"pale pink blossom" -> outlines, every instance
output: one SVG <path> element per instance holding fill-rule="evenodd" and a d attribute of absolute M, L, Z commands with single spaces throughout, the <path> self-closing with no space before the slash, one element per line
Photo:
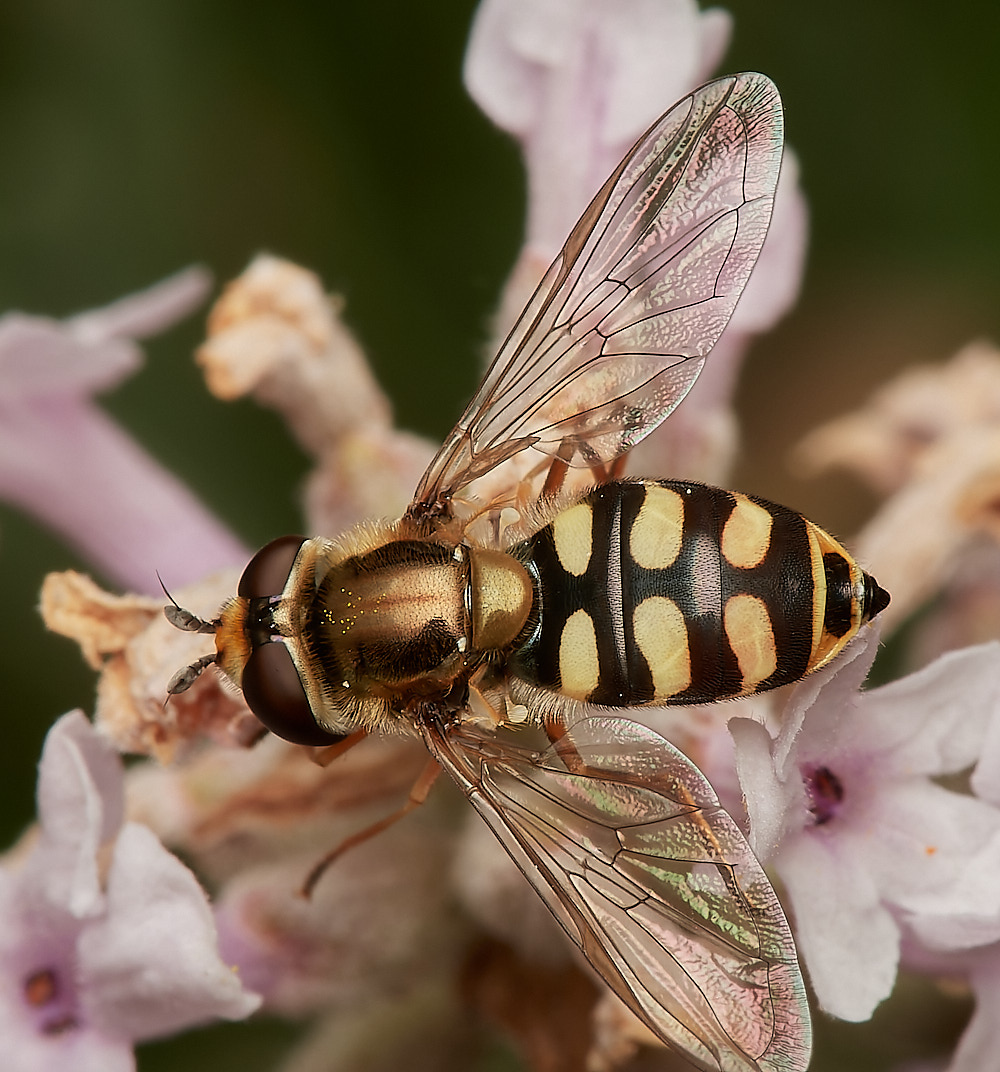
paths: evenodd
<path fill-rule="evenodd" d="M 208 274 L 196 267 L 105 307 L 60 321 L 12 312 L 0 317 L 0 497 L 50 526 L 91 563 L 117 583 L 148 593 L 158 591 L 157 568 L 175 584 L 194 580 L 211 570 L 245 561 L 247 551 L 177 478 L 168 472 L 95 403 L 94 396 L 113 387 L 139 368 L 142 358 L 134 339 L 158 332 L 189 313 L 204 300 L 209 286 Z"/>
<path fill-rule="evenodd" d="M 586 206 L 641 133 L 675 101 L 708 79 L 721 61 L 732 28 L 729 14 L 715 7 L 700 12 L 693 0 L 629 0 L 613 5 L 597 0 L 485 0 L 477 11 L 465 60 L 465 83 L 471 95 L 493 122 L 519 140 L 527 170 L 527 220 L 524 244 L 500 302 L 493 347 L 499 344 Z M 649 476 L 682 475 L 717 482 L 724 478 L 738 437 L 729 402 L 750 337 L 772 327 L 796 301 L 803 273 L 807 234 L 807 214 L 794 154 L 786 148 L 771 226 L 754 273 L 705 370 L 676 414 L 631 453 L 630 471 Z"/>
<path fill-rule="evenodd" d="M 150 825 L 163 842 L 192 862 L 214 887 L 220 948 L 271 1011 L 300 1018 L 416 990 L 450 975 L 464 936 L 445 876 L 452 849 L 451 822 L 439 795 L 413 815 L 353 849 L 326 872 L 307 899 L 299 893 L 312 868 L 333 846 L 399 807 L 426 761 L 426 750 L 411 737 L 368 739 L 325 768 L 315 762 L 309 751 L 268 736 L 249 751 L 208 747 L 174 768 L 145 765 L 131 771 L 128 795 L 130 814 Z"/>
<path fill-rule="evenodd" d="M 466 53 L 464 75 L 467 91 L 493 122 L 519 139 L 529 176 L 525 251 L 542 259 L 544 268 L 556 253 L 585 207 L 641 133 L 664 109 L 710 76 L 728 44 L 732 19 L 719 8 L 700 13 L 694 0 L 624 0 L 613 5 L 598 0 L 486 0 L 477 8 Z"/>
<path fill-rule="evenodd" d="M 877 631 L 868 627 L 834 664 L 796 687 L 784 711 L 784 724 L 774 738 L 762 723 L 740 718 L 729 723 L 737 746 L 737 767 L 749 811 L 752 847 L 761 859 L 770 860 L 785 886 L 794 918 L 797 944 L 821 1007 L 846 1020 L 866 1019 L 891 990 L 896 977 L 903 929 L 935 939 L 940 948 L 959 948 L 1000 937 L 1000 809 L 976 797 L 944 788 L 936 779 L 971 768 L 1000 716 L 1000 645 L 995 643 L 947 654 L 919 672 L 881 688 L 860 691 L 877 647 Z"/>
<path fill-rule="evenodd" d="M 1000 941 L 994 940 L 996 932 L 987 919 L 965 917 L 921 918 L 914 929 L 916 942 L 908 942 L 903 950 L 909 966 L 945 977 L 965 979 L 975 999 L 975 1010 L 960 1039 L 946 1072 L 981 1072 L 992 1067 L 1000 1050 Z M 1000 720 L 994 720 L 989 727 L 977 762 L 969 780 L 970 787 L 977 796 L 995 806 L 1000 806 Z M 985 868 L 982 874 L 969 877 L 974 884 L 987 886 L 997 883 L 997 876 Z"/>
<path fill-rule="evenodd" d="M 236 974 L 218 958 L 214 920 L 206 897 L 192 873 L 162 847 L 148 827 L 123 821 L 123 770 L 114 749 L 95 733 L 81 712 L 72 712 L 58 721 L 48 733 L 40 767 L 38 793 L 40 829 L 36 838 L 0 867 L 0 1036 L 3 1040 L 3 1068 L 16 1072 L 71 1069 L 75 1072 L 127 1072 L 135 1067 L 132 1051 L 134 1042 L 169 1034 L 217 1018 L 242 1019 L 254 1011 L 260 999 L 244 990 Z"/>

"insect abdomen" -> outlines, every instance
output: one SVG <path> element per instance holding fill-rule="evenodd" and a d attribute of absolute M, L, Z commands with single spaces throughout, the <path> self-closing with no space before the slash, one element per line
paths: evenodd
<path fill-rule="evenodd" d="M 797 513 L 767 501 L 699 484 L 673 481 L 637 481 L 603 484 L 563 511 L 519 549 L 536 579 L 539 627 L 511 659 L 511 671 L 528 682 L 578 699 L 609 706 L 705 703 L 773 688 L 797 680 L 830 660 L 889 599 L 833 538 Z"/>

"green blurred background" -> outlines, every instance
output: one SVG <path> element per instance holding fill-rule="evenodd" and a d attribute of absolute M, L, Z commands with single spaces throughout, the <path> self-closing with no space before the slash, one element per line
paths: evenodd
<path fill-rule="evenodd" d="M 473 2 L 306 3 L 255 5 L 226 0 L 37 0 L 0 5 L 0 306 L 60 316 L 108 302 L 196 261 L 226 281 L 257 251 L 269 250 L 311 267 L 347 301 L 346 314 L 396 404 L 400 422 L 436 438 L 444 435 L 473 386 L 488 314 L 520 243 L 524 181 L 518 153 L 480 114 L 461 89 L 460 68 Z M 818 419 L 845 410 L 905 363 L 944 359 L 974 336 L 1000 337 L 1000 98 L 996 76 L 1000 7 L 975 1 L 813 4 L 732 2 L 736 34 L 721 70 L 760 69 L 775 78 L 785 100 L 788 140 L 798 151 L 812 218 L 809 272 L 797 312 L 754 349 L 739 392 L 745 447 L 733 484 L 797 506 L 838 533 L 850 534 L 872 502 L 846 479 L 800 484 L 783 467 L 787 448 Z M 189 357 L 201 334 L 200 317 L 149 344 L 146 370 L 105 399 L 107 406 L 155 455 L 185 478 L 252 546 L 299 525 L 295 491 L 307 465 L 275 418 L 250 404 L 224 405 L 209 398 Z M 44 634 L 35 610 L 38 587 L 47 570 L 87 566 L 29 520 L 0 505 L 0 547 L 3 746 L 0 843 L 8 843 L 33 815 L 34 766 L 45 727 L 63 710 L 92 702 L 93 680 L 70 642 Z M 245 1072 L 272 1066 L 271 1052 L 254 1044 L 239 1059 Z M 171 1066 L 155 1053 L 143 1055 L 144 1070 Z"/>

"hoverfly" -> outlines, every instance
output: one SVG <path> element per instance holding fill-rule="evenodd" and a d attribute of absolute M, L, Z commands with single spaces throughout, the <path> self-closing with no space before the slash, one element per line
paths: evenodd
<path fill-rule="evenodd" d="M 422 738 L 436 763 L 453 776 L 581 952 L 629 1008 L 663 1041 L 705 1070 L 803 1070 L 810 1056 L 811 1025 L 791 931 L 766 875 L 701 772 L 661 734 L 629 718 L 622 708 L 711 702 L 785 685 L 826 664 L 889 599 L 834 539 L 799 514 L 763 500 L 689 482 L 614 478 L 614 465 L 682 401 L 726 325 L 764 242 L 780 167 L 783 119 L 777 90 L 766 77 L 750 73 L 716 80 L 693 92 L 653 124 L 597 193 L 506 340 L 467 409 L 424 475 L 404 516 L 394 523 L 366 523 L 337 539 L 285 537 L 264 547 L 247 566 L 235 597 L 211 623 L 168 607 L 175 625 L 215 634 L 217 651 L 177 674 L 169 689 L 182 692 L 212 662 L 243 691 L 249 706 L 271 731 L 300 744 L 324 744 L 369 732 L 407 732 Z M 591 486 L 574 494 L 559 490 L 571 469 L 585 472 Z M 547 746 L 529 747 L 521 724 L 545 730 Z"/>

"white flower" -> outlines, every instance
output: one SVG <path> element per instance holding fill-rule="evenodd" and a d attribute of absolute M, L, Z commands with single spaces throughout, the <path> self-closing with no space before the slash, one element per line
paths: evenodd
<path fill-rule="evenodd" d="M 686 93 L 707 80 L 719 64 L 730 38 L 731 16 L 717 7 L 702 12 L 692 0 L 572 0 L 483 0 L 473 23 L 464 69 L 465 85 L 481 109 L 500 127 L 519 140 L 527 172 L 528 209 L 524 244 L 501 300 L 494 338 L 496 349 L 592 197 L 649 124 Z M 807 234 L 807 214 L 794 154 L 786 148 L 770 229 L 751 279 L 705 370 L 678 412 L 630 455 L 630 470 L 647 476 L 683 474 L 718 483 L 724 476 L 737 438 L 729 403 L 739 367 L 751 337 L 772 327 L 794 304 L 802 278 Z"/>
<path fill-rule="evenodd" d="M 210 283 L 205 272 L 195 267 L 114 304 L 61 321 L 9 312 L 0 318 L 0 497 L 47 524 L 116 582 L 148 594 L 159 592 L 156 568 L 174 584 L 190 582 L 215 569 L 244 562 L 248 552 L 178 479 L 171 475 L 93 401 L 93 396 L 116 385 L 140 366 L 142 356 L 132 339 L 159 332 L 203 302 Z"/>
<path fill-rule="evenodd" d="M 514 135 L 522 145 L 529 175 L 527 243 L 548 265 L 587 204 L 644 129 L 669 105 L 709 77 L 727 46 L 732 20 L 719 8 L 700 13 L 694 0 L 622 0 L 614 5 L 598 0 L 485 0 L 476 11 L 466 55 L 464 74 L 467 90 L 479 106 L 498 126 Z"/>
<path fill-rule="evenodd" d="M 123 822 L 123 775 L 120 760 L 79 711 L 60 718 L 48 734 L 40 767 L 38 797 L 41 829 L 21 861 L 0 867 L 0 1036 L 3 1040 L 3 1068 L 16 1072 L 71 1069 L 75 1072 L 124 1072 L 133 1068 L 132 1043 L 174 1032 L 214 1018 L 241 1019 L 257 1009 L 259 998 L 244 991 L 236 975 L 217 957 L 215 925 L 206 897 L 191 872 L 163 848 L 148 827 Z"/>
<path fill-rule="evenodd" d="M 896 977 L 904 928 L 940 949 L 959 948 L 1000 938 L 1000 809 L 982 800 L 941 787 L 934 779 L 971 769 L 1000 710 L 1000 645 L 995 643 L 947 654 L 917 673 L 881 688 L 859 692 L 877 648 L 877 632 L 869 627 L 831 667 L 798 685 L 787 705 L 784 725 L 774 740 L 762 724 L 740 718 L 729 723 L 737 745 L 737 766 L 750 817 L 752 845 L 760 858 L 770 858 L 785 885 L 794 915 L 797 943 L 822 1008 L 845 1019 L 864 1020 L 889 993 Z"/>

